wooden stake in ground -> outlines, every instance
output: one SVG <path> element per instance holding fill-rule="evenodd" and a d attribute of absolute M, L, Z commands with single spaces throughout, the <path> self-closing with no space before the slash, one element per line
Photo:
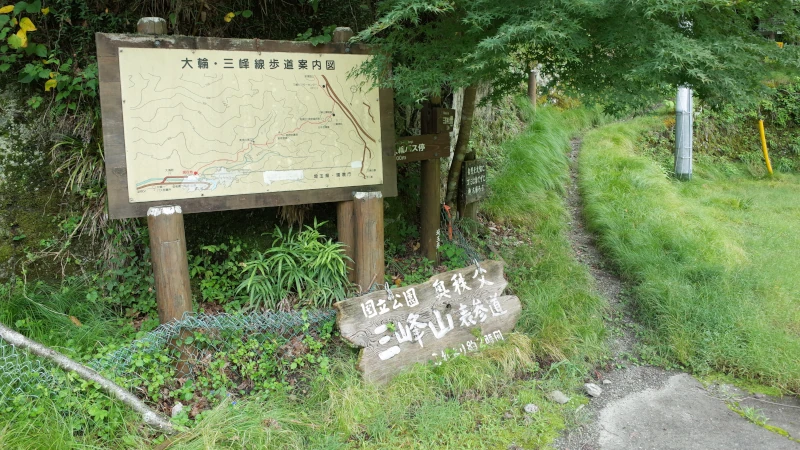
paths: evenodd
<path fill-rule="evenodd" d="M 53 362 L 63 369 L 77 374 L 85 380 L 96 383 L 105 391 L 128 406 L 141 415 L 144 423 L 168 433 L 174 433 L 174 429 L 167 419 L 148 407 L 137 397 L 118 385 L 104 377 L 95 371 L 74 361 L 66 356 L 30 339 L 0 323 L 0 338 L 14 346 L 25 350 L 36 355 L 47 359 Z"/>
<path fill-rule="evenodd" d="M 538 62 L 532 62 L 530 69 L 528 83 L 528 96 L 535 111 L 536 107 L 537 109 L 538 99 L 537 89 L 538 83 Z"/>

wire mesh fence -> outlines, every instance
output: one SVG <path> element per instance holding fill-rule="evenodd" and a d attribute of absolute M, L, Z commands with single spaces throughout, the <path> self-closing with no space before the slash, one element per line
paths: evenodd
<path fill-rule="evenodd" d="M 463 250 L 466 254 L 470 263 L 479 262 L 484 259 L 480 252 L 473 246 L 461 228 L 461 221 L 454 218 L 452 213 L 448 207 L 442 207 L 441 212 L 440 241 L 441 243 L 441 236 L 445 237 L 446 241 Z"/>
<path fill-rule="evenodd" d="M 280 348 L 296 338 L 319 330 L 322 325 L 335 319 L 334 309 L 282 312 L 258 312 L 231 314 L 185 314 L 182 319 L 161 325 L 141 338 L 87 364 L 91 368 L 125 386 L 138 386 L 153 364 L 161 364 L 167 367 L 182 365 L 183 377 L 192 378 L 198 366 L 207 366 L 217 355 L 230 351 L 243 341 L 251 341 L 259 346 L 268 343 L 275 348 Z M 54 376 L 54 366 L 0 340 L 0 404 L 12 397 L 36 397 L 34 386 L 43 385 L 56 390 L 65 378 Z M 193 343 L 195 332 L 207 338 Z"/>
<path fill-rule="evenodd" d="M 279 312 L 254 312 L 247 314 L 187 314 L 180 320 L 161 325 L 142 338 L 106 356 L 91 362 L 89 366 L 101 373 L 112 374 L 116 377 L 128 378 L 136 375 L 137 368 L 132 359 L 133 355 L 154 354 L 174 345 L 174 341 L 186 336 L 187 332 L 200 331 L 215 339 L 210 339 L 202 346 L 205 353 L 214 353 L 228 350 L 230 340 L 218 337 L 236 336 L 240 339 L 246 337 L 265 336 L 280 345 L 335 317 L 335 311 L 331 309 L 322 310 Z M 192 372 L 199 355 L 190 349 L 184 351 L 191 354 L 187 359 L 189 372 Z M 185 348 L 192 344 L 183 344 Z"/>
<path fill-rule="evenodd" d="M 35 396 L 33 386 L 43 384 L 49 387 L 55 387 L 56 381 L 50 371 L 50 367 L 39 359 L 29 355 L 0 339 L 0 404 L 4 403 L 8 398 L 20 396 Z"/>

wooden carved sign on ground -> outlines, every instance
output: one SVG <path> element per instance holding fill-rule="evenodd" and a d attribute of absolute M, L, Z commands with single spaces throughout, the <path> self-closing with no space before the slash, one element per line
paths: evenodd
<path fill-rule="evenodd" d="M 373 292 L 367 295 L 338 302 L 333 306 L 338 310 L 337 323 L 344 338 L 362 349 L 358 366 L 366 379 L 377 382 L 386 382 L 404 367 L 420 362 L 447 360 L 462 354 L 473 352 L 499 341 L 503 341 L 516 324 L 522 309 L 518 297 L 502 295 L 507 284 L 503 275 L 503 263 L 498 261 L 486 261 L 477 266 L 472 266 L 436 275 L 423 284 Z"/>

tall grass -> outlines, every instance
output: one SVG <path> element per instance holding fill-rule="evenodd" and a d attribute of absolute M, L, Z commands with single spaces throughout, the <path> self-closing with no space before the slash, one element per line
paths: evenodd
<path fill-rule="evenodd" d="M 354 368 L 353 359 L 337 360 L 329 377 L 319 379 L 304 398 L 285 396 L 258 403 L 249 400 L 236 405 L 224 404 L 203 418 L 194 429 L 175 438 L 168 449 L 240 448 L 245 441 L 254 448 L 385 448 L 464 449 L 507 448 L 511 443 L 527 448 L 541 448 L 555 437 L 558 429 L 562 427 L 561 406 L 545 401 L 538 382 L 528 376 L 538 368 L 532 358 L 533 345 L 529 337 L 513 333 L 506 342 L 468 358 L 459 357 L 441 366 L 417 366 L 401 374 L 384 387 L 364 382 Z M 536 403 L 541 408 L 535 417 L 526 417 L 523 408 L 526 403 Z"/>
<path fill-rule="evenodd" d="M 746 195 L 776 196 L 769 183 L 749 181 L 750 195 L 741 190 L 742 179 L 707 178 L 702 175 L 720 172 L 698 170 L 699 175 L 690 183 L 673 182 L 656 161 L 636 154 L 637 140 L 642 133 L 662 125 L 658 118 L 644 118 L 611 125 L 586 134 L 580 159 L 581 188 L 585 201 L 585 214 L 591 228 L 597 234 L 602 250 L 613 260 L 621 274 L 633 283 L 636 306 L 641 320 L 655 332 L 653 344 L 659 352 L 700 373 L 715 370 L 773 385 L 789 392 L 800 393 L 800 316 L 796 294 L 800 291 L 796 273 L 785 272 L 786 264 L 795 266 L 800 236 L 796 229 L 785 228 L 782 242 L 770 237 L 769 222 L 776 222 L 772 208 L 744 211 L 751 203 Z M 778 195 L 793 211 L 790 215 L 795 224 L 799 218 L 795 186 Z M 741 198 L 722 193 L 739 185 Z M 774 251 L 787 244 L 792 250 L 781 254 Z M 783 273 L 780 277 L 764 278 L 765 273 Z M 796 296 L 786 296 L 787 289 Z"/>
<path fill-rule="evenodd" d="M 550 360 L 572 359 L 576 362 L 597 361 L 604 352 L 605 331 L 602 319 L 605 303 L 593 290 L 588 270 L 575 260 L 567 238 L 568 218 L 564 203 L 565 184 L 568 180 L 570 140 L 576 133 L 597 123 L 603 118 L 598 111 L 583 108 L 561 111 L 554 108 L 540 108 L 527 132 L 505 144 L 506 163 L 490 182 L 491 195 L 481 208 L 495 222 L 513 225 L 525 239 L 529 239 L 532 245 L 511 246 L 504 248 L 510 287 L 524 304 L 518 328 L 532 336 L 540 356 Z M 528 114 L 532 114 L 530 107 L 526 106 Z"/>

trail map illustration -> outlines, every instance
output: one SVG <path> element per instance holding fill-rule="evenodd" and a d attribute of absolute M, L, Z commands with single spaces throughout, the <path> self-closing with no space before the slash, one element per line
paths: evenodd
<path fill-rule="evenodd" d="M 119 48 L 119 56 L 123 121 L 130 202 L 139 202 L 382 184 L 382 168 L 378 90 L 370 88 L 357 78 L 347 78 L 351 69 L 360 65 L 370 56 L 358 55 L 198 50 Z"/>

